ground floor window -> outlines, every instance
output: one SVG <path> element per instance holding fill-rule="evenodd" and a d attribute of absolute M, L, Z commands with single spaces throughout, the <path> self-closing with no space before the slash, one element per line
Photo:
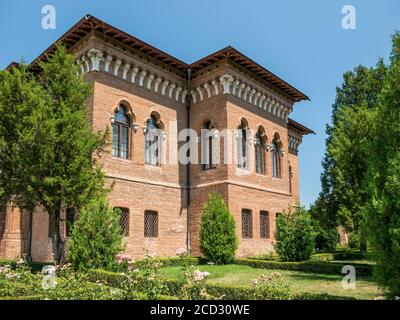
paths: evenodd
<path fill-rule="evenodd" d="M 247 209 L 242 209 L 242 238 L 252 238 L 253 236 L 253 231 L 252 214 L 251 210 Z"/>
<path fill-rule="evenodd" d="M 149 210 L 146 210 L 144 214 L 144 237 L 149 238 L 157 238 L 158 236 L 158 212 Z"/>
<path fill-rule="evenodd" d="M 119 207 L 114 208 L 117 209 L 121 212 L 120 213 L 119 223 L 121 234 L 122 235 L 125 237 L 129 236 L 129 209 L 127 208 Z"/>
<path fill-rule="evenodd" d="M 266 211 L 260 211 L 260 238 L 266 239 L 270 238 L 270 232 L 269 217 L 269 213 Z"/>

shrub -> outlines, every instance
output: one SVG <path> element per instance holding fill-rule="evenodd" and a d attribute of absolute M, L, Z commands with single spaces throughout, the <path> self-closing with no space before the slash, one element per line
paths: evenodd
<path fill-rule="evenodd" d="M 205 204 L 201 222 L 200 239 L 200 243 L 201 251 L 208 260 L 218 264 L 226 264 L 234 260 L 238 244 L 238 240 L 236 234 L 235 222 L 233 217 L 229 211 L 222 197 L 215 194 L 210 194 L 207 203 Z"/>
<path fill-rule="evenodd" d="M 320 251 L 333 251 L 335 250 L 338 243 L 338 234 L 337 230 L 333 228 L 331 229 L 325 229 L 319 226 L 315 226 L 316 235 L 315 236 L 315 250 Z"/>
<path fill-rule="evenodd" d="M 309 213 L 302 207 L 298 207 L 294 212 L 290 212 L 286 214 L 280 214 L 277 218 L 275 236 L 276 240 L 275 249 L 281 260 L 286 261 L 305 261 L 309 259 L 314 250 L 315 242 L 315 234 Z"/>
<path fill-rule="evenodd" d="M 253 280 L 253 287 L 255 288 L 254 297 L 257 300 L 289 300 L 293 298 L 293 295 L 291 291 L 291 288 L 288 282 L 282 279 L 280 273 L 275 272 L 268 275 L 262 275 L 256 279 Z"/>
<path fill-rule="evenodd" d="M 74 269 L 79 270 L 84 270 L 94 268 L 112 268 L 115 264 L 115 255 L 122 250 L 122 237 L 120 232 L 119 219 L 119 214 L 118 210 L 113 210 L 109 208 L 105 199 L 101 198 L 89 202 L 88 206 L 80 210 L 78 218 L 73 227 L 72 234 L 69 240 L 68 258 Z"/>
<path fill-rule="evenodd" d="M 348 240 L 348 244 L 349 248 L 354 249 L 360 249 L 360 238 L 359 233 L 354 231 L 349 234 Z"/>

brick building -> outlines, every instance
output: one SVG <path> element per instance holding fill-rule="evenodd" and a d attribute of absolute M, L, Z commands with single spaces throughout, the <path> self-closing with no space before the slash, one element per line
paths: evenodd
<path fill-rule="evenodd" d="M 93 82 L 94 92 L 88 104 L 91 123 L 95 130 L 104 130 L 108 125 L 113 131 L 113 143 L 108 154 L 101 157 L 109 182 L 114 181 L 115 185 L 109 197 L 111 206 L 121 208 L 121 229 L 125 236 L 126 250 L 132 257 L 141 257 L 145 251 L 163 256 L 175 255 L 176 249 L 189 247 L 193 255 L 200 255 L 198 238 L 202 208 L 210 191 L 223 195 L 236 221 L 239 241 L 238 256 L 252 255 L 271 250 L 276 215 L 299 201 L 298 164 L 298 148 L 303 136 L 314 132 L 289 118 L 295 103 L 309 98 L 269 71 L 231 47 L 227 47 L 192 64 L 187 64 L 91 16 L 86 16 L 59 39 L 76 57 L 76 61 L 86 80 Z M 51 261 L 51 242 L 49 238 L 47 214 L 39 207 L 33 215 L 10 206 L 0 209 L 0 257 L 15 258 L 30 252 L 34 261 Z M 212 130 L 209 139 L 197 141 L 199 154 L 208 154 L 207 161 L 187 165 L 177 160 L 178 149 L 184 142 L 177 138 L 183 128 L 190 128 L 200 134 L 202 127 Z M 66 209 L 62 229 L 67 239 L 74 212 Z M 226 153 L 227 140 L 220 137 L 225 129 L 233 133 L 232 148 Z M 42 59 L 56 48 L 54 44 L 37 59 Z M 213 143 L 220 140 L 218 149 Z"/>

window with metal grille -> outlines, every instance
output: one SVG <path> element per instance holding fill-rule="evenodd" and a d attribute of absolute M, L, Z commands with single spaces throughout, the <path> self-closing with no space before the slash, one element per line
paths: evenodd
<path fill-rule="evenodd" d="M 144 237 L 149 238 L 157 238 L 158 236 L 158 212 L 154 211 L 146 210 L 144 214 Z"/>
<path fill-rule="evenodd" d="M 253 229 L 252 214 L 251 210 L 247 209 L 242 209 L 242 238 L 252 238 L 253 236 Z"/>
<path fill-rule="evenodd" d="M 66 210 L 65 229 L 65 233 L 66 237 L 69 237 L 72 233 L 73 226 L 76 218 L 75 209 L 73 208 L 67 208 Z"/>
<path fill-rule="evenodd" d="M 268 211 L 260 211 L 260 238 L 266 239 L 270 238 L 270 228 L 269 219 L 269 215 Z"/>
<path fill-rule="evenodd" d="M 114 208 L 119 210 L 120 214 L 119 222 L 121 235 L 125 236 L 125 237 L 129 236 L 129 210 L 128 208 L 116 207 L 118 208 Z"/>

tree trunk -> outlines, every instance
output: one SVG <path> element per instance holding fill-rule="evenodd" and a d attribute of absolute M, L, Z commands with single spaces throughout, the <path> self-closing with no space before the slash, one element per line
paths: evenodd
<path fill-rule="evenodd" d="M 61 213 L 61 209 L 59 208 L 55 208 L 57 209 L 48 210 L 49 218 L 50 228 L 52 243 L 52 248 L 54 260 L 56 264 L 61 264 L 65 261 L 65 256 L 64 241 L 62 240 L 60 227 Z"/>

